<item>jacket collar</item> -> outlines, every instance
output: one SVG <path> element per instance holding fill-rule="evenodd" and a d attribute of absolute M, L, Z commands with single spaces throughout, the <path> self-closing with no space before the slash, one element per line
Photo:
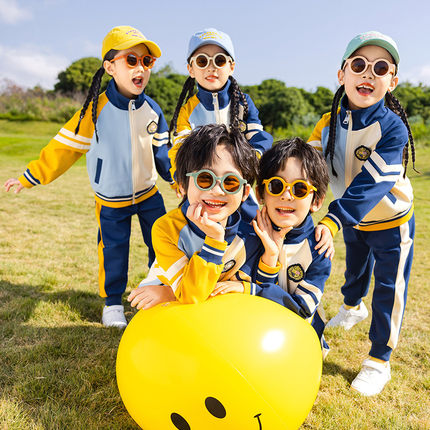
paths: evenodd
<path fill-rule="evenodd" d="M 225 235 L 224 240 L 230 245 L 236 236 L 238 232 L 239 225 L 241 220 L 241 216 L 239 211 L 235 211 L 228 219 L 227 224 L 225 230 Z M 181 205 L 181 210 L 188 224 L 193 232 L 200 237 L 204 239 L 206 235 L 203 231 L 198 228 L 196 224 L 195 224 L 186 217 L 186 213 L 189 206 L 190 205 L 188 199 Z"/>
<path fill-rule="evenodd" d="M 353 130 L 357 130 L 362 129 L 374 123 L 381 118 L 387 113 L 387 109 L 384 104 L 384 97 L 379 102 L 367 108 L 359 109 L 350 111 L 352 118 Z M 340 117 L 342 128 L 348 128 L 348 121 L 344 122 L 346 116 L 349 109 L 348 99 L 346 95 L 342 96 L 341 104 Z"/>
<path fill-rule="evenodd" d="M 197 84 L 198 89 L 197 96 L 199 100 L 207 110 L 212 111 L 214 110 L 214 103 L 213 105 L 214 94 L 217 94 L 219 107 L 221 109 L 225 108 L 230 102 L 230 97 L 229 90 L 231 82 L 229 78 L 224 86 L 224 87 L 217 92 L 212 92 L 205 89 Z"/>
<path fill-rule="evenodd" d="M 301 225 L 292 229 L 291 231 L 287 233 L 284 240 L 284 244 L 291 244 L 300 243 L 306 238 L 307 238 L 314 228 L 314 224 L 311 215 L 309 213 Z"/>
<path fill-rule="evenodd" d="M 131 99 L 128 98 L 119 93 L 114 78 L 109 81 L 106 91 L 106 94 L 110 102 L 116 107 L 122 110 L 128 110 L 130 101 Z M 134 99 L 135 104 L 135 108 L 138 109 L 142 106 L 145 100 L 145 95 L 143 91 L 136 99 Z"/>

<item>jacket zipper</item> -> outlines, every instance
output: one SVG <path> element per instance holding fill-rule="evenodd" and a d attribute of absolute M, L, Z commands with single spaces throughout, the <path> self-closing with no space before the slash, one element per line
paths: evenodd
<path fill-rule="evenodd" d="M 129 105 L 130 127 L 131 150 L 131 165 L 132 173 L 131 171 L 132 179 L 132 204 L 135 204 L 135 194 L 136 190 L 134 170 L 134 158 L 135 148 L 134 117 L 134 113 L 133 113 L 136 109 L 134 100 L 130 100 Z"/>
<path fill-rule="evenodd" d="M 348 187 L 351 182 L 352 163 L 352 159 L 348 156 L 351 154 L 349 150 L 349 142 L 353 124 L 351 112 L 352 111 L 348 110 L 346 112 L 345 120 L 344 118 L 343 124 L 348 125 L 347 137 L 346 141 L 345 154 L 345 187 Z"/>
<path fill-rule="evenodd" d="M 220 113 L 219 108 L 218 93 L 212 93 L 214 110 L 215 112 L 216 122 L 217 124 L 221 124 Z"/>

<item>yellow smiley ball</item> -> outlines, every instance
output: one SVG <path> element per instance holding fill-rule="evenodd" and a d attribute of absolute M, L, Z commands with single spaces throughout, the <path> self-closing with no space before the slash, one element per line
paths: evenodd
<path fill-rule="evenodd" d="M 258 297 L 239 294 L 226 294 L 199 304 L 184 305 L 174 302 L 137 312 L 125 330 L 119 346 L 117 358 L 117 381 L 121 397 L 131 417 L 145 430 L 209 430 L 216 429 L 245 430 L 271 430 L 298 429 L 307 416 L 315 400 L 319 387 L 322 369 L 322 357 L 320 344 L 317 336 L 310 324 L 289 310 L 271 301 Z"/>

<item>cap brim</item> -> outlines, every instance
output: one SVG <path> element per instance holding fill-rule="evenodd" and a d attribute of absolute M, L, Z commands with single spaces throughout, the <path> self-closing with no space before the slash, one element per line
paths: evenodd
<path fill-rule="evenodd" d="M 128 49 L 138 45 L 142 43 L 143 44 L 147 47 L 150 52 L 150 54 L 157 58 L 161 57 L 161 51 L 157 44 L 151 41 L 143 39 L 137 40 L 130 40 L 121 44 L 116 46 L 115 49 L 119 50 Z"/>

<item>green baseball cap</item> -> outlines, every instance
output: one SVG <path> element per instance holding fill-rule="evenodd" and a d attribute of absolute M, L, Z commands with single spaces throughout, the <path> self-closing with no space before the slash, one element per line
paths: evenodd
<path fill-rule="evenodd" d="M 346 59 L 350 57 L 352 53 L 363 46 L 370 45 L 375 45 L 381 47 L 385 49 L 390 53 L 394 60 L 396 66 L 398 66 L 400 59 L 398 50 L 396 42 L 392 38 L 377 31 L 369 31 L 360 34 L 356 36 L 350 41 L 342 58 L 341 68 L 343 68 Z"/>

